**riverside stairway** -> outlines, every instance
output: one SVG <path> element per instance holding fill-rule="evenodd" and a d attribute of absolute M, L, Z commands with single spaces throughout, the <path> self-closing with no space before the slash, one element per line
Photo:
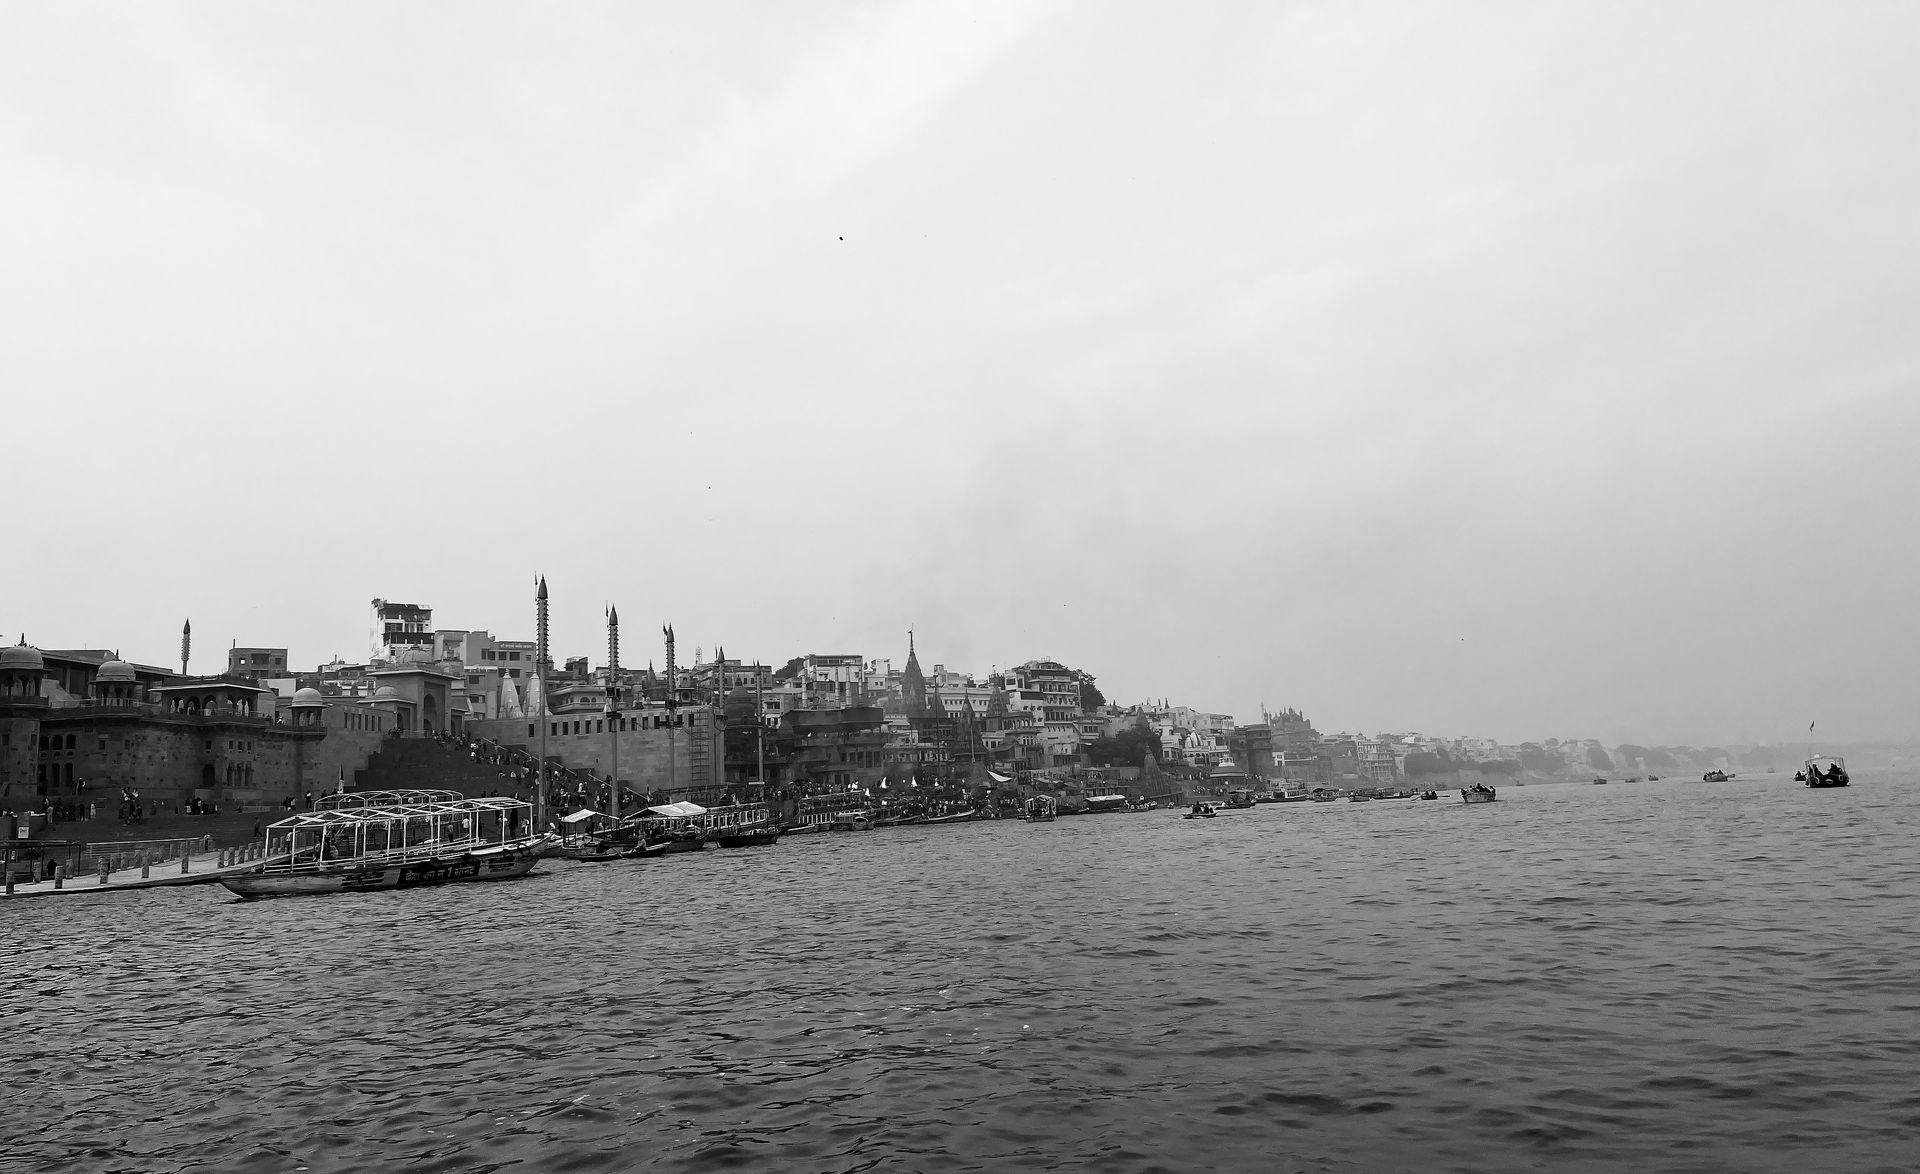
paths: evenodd
<path fill-rule="evenodd" d="M 517 795 L 529 789 L 523 779 L 517 781 L 507 773 L 512 769 L 475 758 L 470 750 L 458 743 L 443 743 L 430 738 L 393 738 L 356 775 L 357 791 L 421 790 L 442 790 L 455 792 L 466 798 L 487 795 Z"/>

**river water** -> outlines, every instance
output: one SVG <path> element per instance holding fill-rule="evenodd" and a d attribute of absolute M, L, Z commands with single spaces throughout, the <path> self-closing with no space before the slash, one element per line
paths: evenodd
<path fill-rule="evenodd" d="M 1 904 L 8 1081 L 0 1117 L 10 1170 L 225 1171 L 1003 1170 L 1892 1170 L 1920 1168 L 1920 777 L 1863 769 L 1849 790 L 1808 791 L 1786 777 L 1504 788 L 1494 805 L 1435 802 L 1268 806 L 1198 822 L 1162 812 L 794 837 L 774 846 L 613 865 L 551 861 L 522 882 L 242 904 L 215 887 Z"/>

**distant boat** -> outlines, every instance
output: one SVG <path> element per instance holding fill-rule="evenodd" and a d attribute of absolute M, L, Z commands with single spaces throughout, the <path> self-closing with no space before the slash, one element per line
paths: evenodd
<path fill-rule="evenodd" d="M 1594 785 L 1605 785 L 1610 781 L 1603 777 L 1595 777 L 1592 781 Z"/>
<path fill-rule="evenodd" d="M 1807 760 L 1803 768 L 1804 782 L 1807 787 L 1824 789 L 1847 787 L 1851 782 L 1842 757 L 1833 756 L 1815 756 Z"/>
<path fill-rule="evenodd" d="M 1702 781 L 1711 782 L 1723 782 L 1728 780 L 1733 777 L 1724 771 L 1715 769 L 1703 773 L 1702 777 Z"/>
<path fill-rule="evenodd" d="M 1495 789 L 1483 783 L 1477 783 L 1461 789 L 1460 793 L 1463 803 L 1469 804 L 1490 803 L 1496 801 L 1496 793 Z"/>

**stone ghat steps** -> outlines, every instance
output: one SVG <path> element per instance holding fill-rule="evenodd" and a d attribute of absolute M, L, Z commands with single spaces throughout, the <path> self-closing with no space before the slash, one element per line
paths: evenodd
<path fill-rule="evenodd" d="M 519 790 L 500 767 L 473 759 L 465 748 L 453 744 L 443 745 L 428 739 L 396 739 L 378 753 L 357 775 L 357 789 L 361 791 L 390 790 L 448 790 L 470 798 L 487 794 L 516 794 Z"/>

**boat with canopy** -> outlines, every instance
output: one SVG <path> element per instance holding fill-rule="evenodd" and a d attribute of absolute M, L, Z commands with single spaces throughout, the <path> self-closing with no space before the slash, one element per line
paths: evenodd
<path fill-rule="evenodd" d="M 222 875 L 219 880 L 232 892 L 247 898 L 387 889 L 469 881 L 514 879 L 528 874 L 557 841 L 534 828 L 530 803 L 507 797 L 465 798 L 452 791 L 393 791 L 327 795 L 313 809 L 273 823 L 267 829 L 263 861 L 253 869 Z"/>

